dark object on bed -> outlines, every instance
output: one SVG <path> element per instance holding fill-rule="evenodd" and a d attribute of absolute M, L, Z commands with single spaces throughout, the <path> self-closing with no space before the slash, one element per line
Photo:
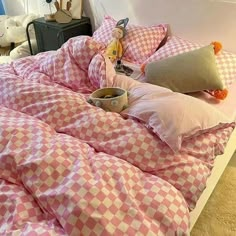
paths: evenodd
<path fill-rule="evenodd" d="M 132 69 L 129 67 L 124 65 L 121 61 L 122 60 L 117 60 L 117 62 L 115 66 L 115 68 L 116 72 L 124 74 L 127 76 L 129 76 L 133 73 L 133 69 Z"/>

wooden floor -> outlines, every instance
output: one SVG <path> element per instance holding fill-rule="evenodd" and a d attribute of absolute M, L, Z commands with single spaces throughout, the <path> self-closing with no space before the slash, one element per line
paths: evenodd
<path fill-rule="evenodd" d="M 205 206 L 191 232 L 191 236 L 236 236 L 236 217 L 235 208 L 236 202 L 235 197 L 231 197 L 235 195 L 235 191 L 230 190 L 235 189 L 236 185 L 236 178 L 234 173 L 236 173 L 236 150 L 234 154 L 228 164 L 228 170 L 226 166 L 226 171 L 227 180 L 231 179 L 229 184 L 228 182 L 222 182 L 217 185 Z M 217 213 L 213 210 L 218 208 Z M 222 176 L 224 179 L 226 181 L 226 178 Z M 231 207 L 225 207 L 229 205 Z"/>
<path fill-rule="evenodd" d="M 236 169 L 236 150 L 230 161 L 228 165 L 232 167 L 235 167 Z"/>

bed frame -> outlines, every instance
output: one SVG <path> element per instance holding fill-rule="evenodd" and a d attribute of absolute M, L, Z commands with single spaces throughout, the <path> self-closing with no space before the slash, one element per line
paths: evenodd
<path fill-rule="evenodd" d="M 130 23 L 142 25 L 150 25 L 160 23 L 168 23 L 170 28 L 169 33 L 197 43 L 208 44 L 213 41 L 219 41 L 222 43 L 224 50 L 236 53 L 236 46 L 235 42 L 236 34 L 236 29 L 235 25 L 236 19 L 236 0 L 165 0 L 146 0 L 144 5 L 143 0 L 122 0 L 118 1 L 114 0 L 89 0 L 84 3 L 85 14 L 90 17 L 94 29 L 96 29 L 102 22 L 104 15 L 110 15 L 117 19 L 129 17 Z M 223 155 L 217 157 L 215 163 L 212 173 L 207 183 L 207 187 L 204 191 L 199 200 L 196 207 L 191 213 L 191 229 L 192 229 L 222 174 L 236 149 L 236 130 L 234 130 Z"/>
<path fill-rule="evenodd" d="M 190 230 L 192 230 L 196 222 L 208 200 L 217 184 L 219 180 L 230 160 L 236 149 L 236 129 L 234 129 L 233 133 L 232 133 L 228 143 L 227 144 L 224 154 L 217 156 L 215 160 L 215 163 L 210 176 L 207 181 L 207 186 L 206 188 L 199 199 L 195 208 L 190 214 L 191 225 L 190 226 Z"/>

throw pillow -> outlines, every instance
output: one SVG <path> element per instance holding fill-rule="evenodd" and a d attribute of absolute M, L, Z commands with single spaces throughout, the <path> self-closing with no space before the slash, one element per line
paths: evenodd
<path fill-rule="evenodd" d="M 134 63 L 141 64 L 153 54 L 157 49 L 162 41 L 165 37 L 167 32 L 167 26 L 162 24 L 151 26 L 146 26 L 134 25 L 129 23 L 126 27 L 127 33 L 122 41 L 122 45 L 125 52 L 123 59 Z M 112 31 L 116 25 L 117 21 L 110 16 L 106 16 L 100 27 L 95 31 L 92 37 L 97 41 L 104 44 L 105 48 L 112 39 Z"/>
<path fill-rule="evenodd" d="M 154 84 L 168 88 L 176 92 L 187 93 L 206 90 L 215 90 L 217 89 L 222 90 L 224 86 L 220 77 L 218 71 L 215 60 L 214 48 L 213 45 L 210 45 L 205 47 L 171 57 L 165 59 L 152 62 L 147 64 L 145 68 L 145 74 L 148 82 Z"/>
<path fill-rule="evenodd" d="M 169 36 L 167 40 L 166 44 L 159 49 L 150 57 L 144 62 L 145 66 L 148 63 L 159 60 L 167 58 L 173 56 L 196 49 L 197 49 L 203 46 L 202 45 L 197 43 L 194 43 L 176 36 Z M 220 76 L 225 86 L 225 87 L 229 87 L 235 80 L 236 82 L 236 54 L 223 50 L 222 49 L 220 53 L 216 55 L 216 63 L 219 73 Z"/>

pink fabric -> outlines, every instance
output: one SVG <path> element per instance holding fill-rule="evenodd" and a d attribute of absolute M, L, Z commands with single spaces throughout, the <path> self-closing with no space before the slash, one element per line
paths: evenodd
<path fill-rule="evenodd" d="M 213 128 L 217 129 L 221 127 L 226 127 L 231 125 L 231 123 L 235 121 L 226 116 L 221 112 L 205 102 L 187 95 L 173 92 L 170 90 L 159 86 L 143 83 L 122 78 L 123 79 L 118 79 L 111 85 L 121 87 L 129 91 L 129 107 L 122 112 L 122 115 L 135 118 L 145 123 L 155 133 L 160 137 L 162 141 L 166 142 L 174 152 L 180 150 L 183 140 L 191 137 L 194 135 L 208 131 Z"/>
<path fill-rule="evenodd" d="M 96 151 L 86 143 L 68 135 L 56 133 L 53 128 L 37 119 L 0 106 L 0 124 L 3 131 L 1 138 L 1 151 L 0 180 L 1 199 L 0 206 L 1 212 L 0 223 L 0 231 L 2 235 L 8 235 L 20 232 L 25 235 L 50 235 L 91 235 L 95 234 L 108 235 L 117 235 L 121 233 L 131 235 L 141 232 L 145 234 L 149 233 L 172 234 L 176 231 L 187 235 L 188 211 L 184 200 L 179 191 L 165 181 L 153 175 L 146 174 L 127 162 L 105 153 Z M 166 208 L 159 208 L 160 204 Z"/>
<path fill-rule="evenodd" d="M 167 41 L 166 44 L 157 51 L 143 63 L 145 64 L 150 63 L 150 62 L 163 59 L 196 49 L 201 47 L 204 46 L 197 43 L 190 42 L 184 39 L 174 36 L 170 36 Z M 235 80 L 236 82 L 236 55 L 232 53 L 223 50 L 217 54 L 216 57 L 216 62 L 219 72 L 220 75 L 226 87 L 229 87 Z M 209 44 L 211 43 L 210 41 Z"/>
<path fill-rule="evenodd" d="M 133 62 L 141 64 L 149 57 L 154 53 L 166 35 L 167 29 L 166 25 L 143 26 L 135 25 L 128 23 L 127 28 L 127 33 L 122 41 L 122 45 L 124 50 L 127 48 L 124 55 L 123 59 Z M 93 37 L 97 42 L 103 43 L 106 47 L 112 38 L 112 31 L 116 25 L 117 21 L 110 16 L 106 16 L 101 26 L 94 32 Z"/>
<path fill-rule="evenodd" d="M 189 213 L 188 208 L 192 209 L 204 189 L 213 164 L 214 156 L 222 153 L 232 131 L 233 125 L 195 136 L 187 142 L 183 142 L 181 150 L 175 153 L 142 123 L 132 119 L 124 119 L 117 113 L 106 112 L 85 102 L 89 94 L 100 85 L 116 84 L 118 80 L 129 78 L 115 75 L 111 65 L 94 46 L 95 54 L 89 45 L 94 45 L 90 38 L 78 37 L 72 39 L 56 52 L 41 53 L 36 56 L 24 58 L 7 65 L 0 66 L 1 73 L 0 114 L 0 179 L 1 199 L 0 234 L 4 235 L 16 233 L 46 235 L 114 235 L 156 234 L 161 235 L 189 235 Z M 82 43 L 84 54 L 73 54 Z M 64 65 L 57 63 L 62 60 Z"/>
<path fill-rule="evenodd" d="M 236 81 L 234 81 L 228 88 L 228 94 L 226 99 L 220 101 L 215 99 L 210 95 L 207 93 L 201 92 L 190 94 L 193 96 L 206 102 L 210 104 L 216 109 L 217 109 L 226 115 L 230 120 L 235 121 L 236 121 L 236 109 L 233 108 L 236 108 L 236 101 L 235 97 L 236 91 Z"/>
<path fill-rule="evenodd" d="M 37 61 L 32 58 L 24 58 L 20 60 L 14 62 L 14 68 L 19 75 L 30 80 L 47 83 L 52 83 L 59 85 L 64 86 L 71 89 L 75 91 L 81 91 L 89 93 L 96 88 L 92 86 L 91 82 L 87 79 L 88 75 L 88 68 L 93 57 L 101 50 L 102 46 L 98 43 L 94 41 L 91 37 L 85 36 L 81 36 L 77 38 L 72 38 L 68 41 L 66 45 L 56 52 L 39 54 L 37 56 Z"/>

